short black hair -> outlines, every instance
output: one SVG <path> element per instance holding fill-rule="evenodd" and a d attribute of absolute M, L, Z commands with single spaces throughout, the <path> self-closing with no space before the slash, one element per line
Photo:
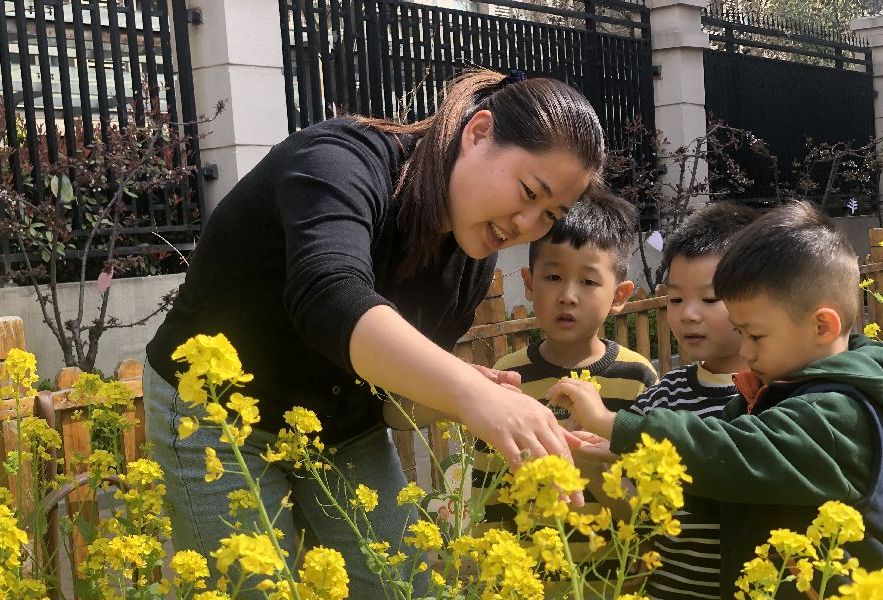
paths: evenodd
<path fill-rule="evenodd" d="M 719 201 L 702 208 L 687 218 L 665 242 L 663 260 L 665 268 L 669 269 L 675 257 L 680 256 L 691 259 L 707 256 L 722 256 L 735 236 L 743 229 L 761 215 L 757 210 L 744 205 L 726 201 Z"/>
<path fill-rule="evenodd" d="M 550 231 L 541 239 L 531 243 L 529 249 L 529 267 L 531 271 L 542 247 L 546 244 L 561 244 L 567 242 L 577 250 L 587 243 L 603 251 L 613 251 L 613 264 L 615 277 L 619 283 L 626 278 L 630 255 L 636 234 L 637 220 L 637 211 L 632 204 L 606 190 L 595 190 L 591 196 L 583 198 L 574 205 L 563 218 L 556 221 Z"/>
<path fill-rule="evenodd" d="M 828 305 L 837 311 L 842 323 L 844 334 L 852 327 L 858 308 L 859 265 L 856 253 L 844 234 L 836 226 L 833 221 L 806 202 L 792 202 L 772 210 L 744 229 L 734 240 L 723 256 L 715 273 L 713 283 L 716 294 L 723 300 L 747 300 L 762 294 L 788 307 L 795 320 L 823 305 Z"/>

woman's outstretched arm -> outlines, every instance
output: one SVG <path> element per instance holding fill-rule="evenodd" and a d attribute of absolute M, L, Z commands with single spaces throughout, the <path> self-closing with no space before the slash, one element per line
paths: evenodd
<path fill-rule="evenodd" d="M 350 361 L 358 375 L 373 384 L 406 397 L 429 408 L 448 414 L 465 424 L 472 433 L 498 449 L 512 469 L 518 468 L 524 454 L 535 457 L 556 453 L 572 461 L 564 432 L 549 409 L 530 397 L 495 383 L 476 369 L 445 351 L 426 338 L 389 306 L 378 305 L 367 310 L 357 322 L 350 341 Z"/>

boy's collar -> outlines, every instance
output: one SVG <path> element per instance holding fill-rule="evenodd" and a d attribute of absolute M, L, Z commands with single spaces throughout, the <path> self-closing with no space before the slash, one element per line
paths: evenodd
<path fill-rule="evenodd" d="M 759 396 L 766 386 L 762 381 L 754 372 L 749 370 L 733 374 L 733 381 L 739 392 L 745 399 L 747 403 L 747 412 L 750 414 L 757 402 Z"/>

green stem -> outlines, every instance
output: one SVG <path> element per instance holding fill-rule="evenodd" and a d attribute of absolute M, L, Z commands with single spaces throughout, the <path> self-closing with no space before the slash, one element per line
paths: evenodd
<path fill-rule="evenodd" d="M 818 594 L 819 600 L 824 600 L 826 588 L 832 575 L 830 567 L 831 567 L 831 555 L 839 546 L 839 536 L 840 532 L 838 531 L 832 539 L 828 549 L 826 553 L 824 566 L 822 572 L 822 578 Z"/>
<path fill-rule="evenodd" d="M 772 598 L 776 598 L 777 593 L 783 579 L 784 574 L 787 567 L 788 561 L 790 560 L 790 556 L 786 557 L 782 557 L 782 563 L 779 569 L 778 575 L 776 581 L 775 587 L 770 597 Z"/>
<path fill-rule="evenodd" d="M 393 402 L 396 407 L 405 418 L 413 429 L 414 433 L 418 436 L 428 451 L 428 454 L 431 461 L 440 474 L 444 486 L 446 487 L 446 482 L 444 477 L 444 473 L 439 462 L 432 451 L 431 446 L 416 423 L 393 396 L 387 394 L 388 401 Z M 445 489 L 441 491 L 447 492 L 447 490 Z"/>
<path fill-rule="evenodd" d="M 282 559 L 283 567 L 283 574 L 296 600 L 300 600 L 294 578 L 268 515 L 261 499 L 258 485 L 252 477 L 226 421 L 222 421 L 221 427 L 226 439 L 231 441 L 230 445 L 237 462 L 241 470 L 241 474 L 253 495 L 257 500 L 257 506 L 261 523 L 277 554 Z"/>
<path fill-rule="evenodd" d="M 560 519 L 556 519 L 556 525 L 563 544 L 563 549 L 570 573 L 571 585 L 574 596 L 574 600 L 583 600 L 583 591 L 582 578 L 573 560 L 569 544 L 568 537 L 564 529 L 563 524 Z"/>
<path fill-rule="evenodd" d="M 361 533 L 356 524 L 346 511 L 340 505 L 337 499 L 331 491 L 324 480 L 314 466 L 310 456 L 306 456 L 303 462 L 311 476 L 319 486 L 332 505 L 347 524 L 358 539 L 363 540 L 364 538 Z M 346 479 L 342 472 L 332 463 L 331 467 L 342 482 L 346 485 Z M 395 579 L 398 574 L 397 568 L 394 573 L 386 572 L 385 576 L 389 580 Z M 392 586 L 397 597 L 400 597 L 398 586 Z M 370 521 L 366 518 L 366 523 L 370 529 Z"/>
<path fill-rule="evenodd" d="M 623 546 L 618 548 L 619 563 L 620 563 L 617 575 L 617 579 L 615 587 L 614 599 L 620 596 L 623 583 L 626 576 L 627 569 L 630 550 L 630 542 L 627 540 L 623 540 Z M 635 523 L 639 511 L 637 506 L 632 512 L 629 525 L 633 532 L 635 529 Z M 616 538 L 615 531 L 614 538 Z"/>

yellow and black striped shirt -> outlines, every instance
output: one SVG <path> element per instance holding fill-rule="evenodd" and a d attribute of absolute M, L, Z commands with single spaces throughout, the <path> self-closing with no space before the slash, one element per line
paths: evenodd
<path fill-rule="evenodd" d="M 655 385 L 658 381 L 655 369 L 645 357 L 610 340 L 602 340 L 606 347 L 604 355 L 598 361 L 575 371 L 587 370 L 600 382 L 602 399 L 609 410 L 616 411 L 627 407 L 649 387 Z M 562 378 L 570 375 L 572 369 L 551 364 L 542 357 L 539 350 L 541 339 L 521 350 L 503 357 L 495 365 L 495 369 L 515 371 L 521 375 L 521 391 L 546 405 L 545 396 L 550 387 Z M 514 531 L 515 508 L 498 501 L 498 491 L 488 491 L 493 484 L 494 475 L 503 467 L 502 457 L 488 448 L 481 440 L 476 440 L 472 478 L 473 494 L 489 494 L 485 507 L 485 517 L 479 530 L 489 527 L 498 527 Z M 579 555 L 587 556 L 588 548 L 584 537 L 575 532 L 572 538 L 571 548 L 577 561 Z M 585 495 L 586 505 L 579 512 L 598 512 L 601 506 L 593 495 L 587 489 Z M 570 412 L 560 407 L 551 407 L 560 422 L 570 418 Z"/>

